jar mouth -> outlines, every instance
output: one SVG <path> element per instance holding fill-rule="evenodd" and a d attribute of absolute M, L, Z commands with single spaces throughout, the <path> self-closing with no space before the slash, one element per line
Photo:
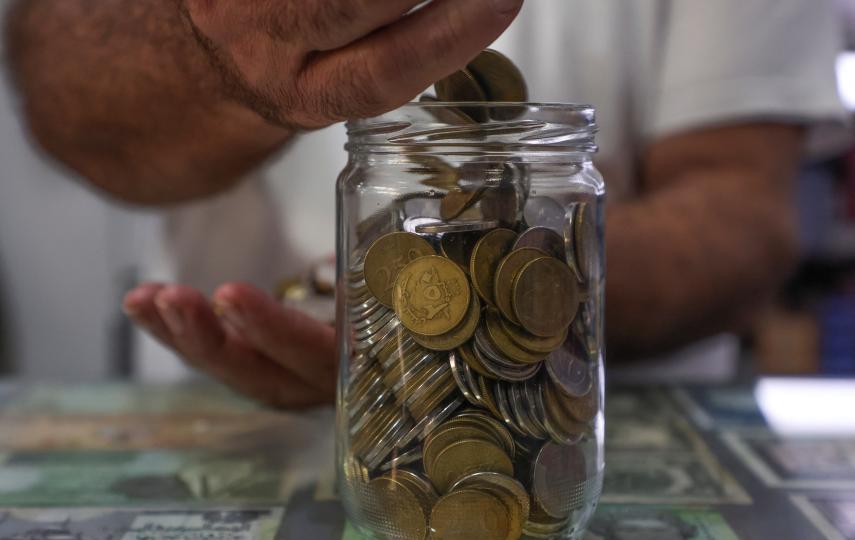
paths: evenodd
<path fill-rule="evenodd" d="M 347 149 L 351 152 L 382 153 L 420 152 L 439 153 L 465 153 L 474 151 L 487 153 L 538 152 L 592 154 L 597 151 L 595 136 L 598 130 L 595 107 L 584 104 L 502 102 L 457 102 L 423 101 L 407 103 L 398 109 L 372 118 L 353 120 L 347 123 L 349 139 Z"/>

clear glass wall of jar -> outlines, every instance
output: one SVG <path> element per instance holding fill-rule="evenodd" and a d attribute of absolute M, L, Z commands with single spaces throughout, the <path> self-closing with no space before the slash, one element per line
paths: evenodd
<path fill-rule="evenodd" d="M 412 103 L 383 116 L 349 123 L 349 162 L 338 181 L 338 321 L 340 361 L 337 436 L 340 490 L 351 523 L 369 537 L 406 540 L 579 538 L 592 514 L 603 483 L 603 311 L 604 277 L 603 222 L 604 184 L 592 161 L 596 128 L 594 110 L 586 106 L 539 104 Z"/>

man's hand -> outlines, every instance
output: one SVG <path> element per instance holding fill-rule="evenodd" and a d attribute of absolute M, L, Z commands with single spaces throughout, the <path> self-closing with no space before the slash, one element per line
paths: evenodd
<path fill-rule="evenodd" d="M 299 312 L 285 309 L 266 294 L 246 285 L 230 284 L 220 287 L 211 303 L 198 292 L 188 287 L 144 284 L 129 292 L 125 298 L 124 309 L 131 319 L 181 356 L 190 365 L 206 372 L 243 393 L 269 405 L 282 408 L 302 408 L 332 402 L 335 396 L 336 380 L 336 342 L 334 329 Z"/>
<path fill-rule="evenodd" d="M 350 118 L 360 118 L 389 111 L 405 103 L 422 90 L 464 64 L 504 31 L 520 9 L 523 0 L 435 0 L 417 11 L 406 14 L 425 0 L 224 0 L 185 0 L 187 11 L 201 41 L 233 86 L 234 95 L 265 117 L 281 125 L 299 128 L 317 128 Z"/>
<path fill-rule="evenodd" d="M 414 12 L 410 11 L 423 0 L 109 0 L 17 0 L 9 13 L 4 35 L 11 67 L 33 135 L 47 151 L 96 186 L 124 201 L 155 206 L 197 199 L 228 189 L 255 167 L 281 149 L 297 129 L 322 127 L 347 118 L 363 117 L 389 111 L 411 99 L 429 85 L 460 68 L 503 33 L 518 12 L 523 0 L 435 0 Z"/>

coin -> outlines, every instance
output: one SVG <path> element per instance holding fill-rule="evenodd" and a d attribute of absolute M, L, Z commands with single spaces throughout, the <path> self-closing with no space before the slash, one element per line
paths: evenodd
<path fill-rule="evenodd" d="M 443 102 L 473 102 L 482 103 L 487 101 L 486 95 L 477 81 L 470 72 L 464 69 L 450 75 L 435 84 L 437 96 Z M 471 107 L 460 106 L 460 111 L 478 123 L 486 123 L 488 120 L 486 108 L 477 106 Z"/>
<path fill-rule="evenodd" d="M 523 213 L 526 224 L 530 227 L 543 227 L 551 229 L 557 232 L 563 232 L 564 228 L 565 210 L 563 206 L 557 201 L 549 197 L 541 196 L 529 198 L 525 205 Z"/>
<path fill-rule="evenodd" d="M 539 506 L 549 515 L 557 519 L 567 518 L 574 509 L 581 507 L 584 502 L 584 490 L 587 472 L 585 457 L 578 446 L 563 446 L 548 440 L 543 446 L 538 453 L 533 466 L 532 479 L 532 489 L 534 497 Z"/>
<path fill-rule="evenodd" d="M 411 262 L 419 258 L 429 255 L 435 255 L 435 250 L 426 240 L 414 234 L 401 232 L 395 232 L 384 236 L 375 242 L 369 249 L 366 255 L 365 272 L 367 288 L 384 306 L 393 307 L 393 290 L 398 273 Z"/>
<path fill-rule="evenodd" d="M 548 257 L 549 254 L 539 249 L 530 247 L 526 247 L 519 249 L 515 249 L 500 261 L 495 273 L 494 284 L 494 293 L 496 306 L 505 318 L 516 325 L 520 324 L 513 309 L 513 286 L 514 280 L 519 272 L 527 263 L 539 258 Z"/>
<path fill-rule="evenodd" d="M 550 381 L 541 385 L 542 394 L 546 415 L 555 431 L 559 433 L 559 439 L 565 439 L 577 441 L 587 430 L 587 425 L 578 421 L 563 407 L 559 391 L 555 390 Z"/>
<path fill-rule="evenodd" d="M 476 441 L 485 441 L 492 444 L 499 445 L 500 443 L 491 433 L 478 425 L 473 423 L 463 424 L 458 423 L 457 425 L 447 423 L 429 436 L 425 441 L 423 448 L 423 458 L 426 472 L 429 476 L 433 477 L 436 473 L 437 460 L 442 451 L 458 441 L 465 440 Z"/>
<path fill-rule="evenodd" d="M 421 441 L 438 427 L 459 408 L 463 405 L 463 401 L 459 397 L 448 403 L 436 408 L 419 421 L 410 432 L 397 442 L 397 448 L 404 448 L 414 441 Z"/>
<path fill-rule="evenodd" d="M 508 229 L 497 229 L 488 233 L 481 238 L 474 248 L 470 262 L 470 274 L 474 288 L 484 301 L 493 307 L 495 304 L 494 286 L 497 263 L 502 260 L 510 249 L 517 237 L 516 233 Z"/>
<path fill-rule="evenodd" d="M 514 511 L 518 512 L 518 516 L 513 516 L 512 522 L 519 520 L 520 531 L 514 533 L 516 538 L 522 534 L 521 527 L 529 519 L 530 509 L 529 495 L 524 486 L 518 481 L 511 477 L 492 472 L 478 472 L 463 478 L 452 486 L 452 491 L 473 487 L 489 487 L 494 490 L 498 490 L 511 497 L 511 500 L 504 499 L 506 505 L 510 508 L 516 507 Z"/>
<path fill-rule="evenodd" d="M 509 457 L 500 447 L 493 443 L 481 440 L 470 440 L 466 439 L 455 442 L 443 449 L 435 458 L 433 464 L 433 474 L 428 473 L 432 482 L 440 493 L 447 493 L 451 485 L 459 479 L 475 472 L 496 472 L 510 476 L 513 475 L 513 466 Z"/>
<path fill-rule="evenodd" d="M 436 107 L 426 107 L 426 110 L 440 122 L 440 123 L 453 126 L 460 126 L 477 124 L 474 120 L 457 108 L 444 106 L 438 106 Z M 422 95 L 419 101 L 423 103 L 434 103 L 440 101 L 435 97 L 426 95 Z"/>
<path fill-rule="evenodd" d="M 368 483 L 369 495 L 364 503 L 366 516 L 374 528 L 386 538 L 398 540 L 424 540 L 428 531 L 428 522 L 430 509 L 424 507 L 420 499 L 407 484 L 389 476 L 381 476 Z"/>
<path fill-rule="evenodd" d="M 480 202 L 481 212 L 485 219 L 499 221 L 501 227 L 512 227 L 518 222 L 522 207 L 523 198 L 518 189 L 516 184 L 503 182 L 498 186 L 488 188 L 482 196 Z M 508 168 L 515 166 L 509 163 L 504 166 Z"/>
<path fill-rule="evenodd" d="M 463 271 L 468 275 L 470 271 L 469 263 L 473 249 L 482 236 L 479 231 L 474 233 L 450 233 L 444 234 L 440 240 L 440 247 L 442 255 L 448 258 L 460 266 Z"/>
<path fill-rule="evenodd" d="M 467 277 L 459 267 L 449 260 L 439 256 L 428 256 L 414 260 L 399 272 L 394 288 L 394 306 L 402 324 L 414 333 L 424 336 L 438 336 L 453 330 L 463 319 L 468 311 L 471 293 Z"/>
<path fill-rule="evenodd" d="M 574 229 L 577 260 L 577 266 L 581 273 L 584 280 L 589 282 L 594 276 L 598 249 L 597 226 L 591 206 L 587 203 L 581 203 L 576 210 Z"/>
<path fill-rule="evenodd" d="M 380 471 L 389 471 L 398 469 L 405 466 L 420 462 L 422 459 L 422 454 L 421 449 L 418 447 L 407 452 L 401 453 L 390 460 L 380 467 Z"/>
<path fill-rule="evenodd" d="M 468 220 L 464 221 L 455 221 L 444 223 L 437 221 L 437 222 L 421 224 L 415 227 L 415 231 L 420 234 L 467 233 L 489 231 L 498 228 L 498 221 L 485 220 Z"/>
<path fill-rule="evenodd" d="M 547 372 L 555 387 L 570 397 L 580 398 L 591 392 L 593 381 L 590 365 L 581 358 L 579 354 L 573 351 L 573 346 L 569 343 L 550 354 L 545 363 Z"/>
<path fill-rule="evenodd" d="M 480 318 L 481 307 L 477 295 L 470 293 L 470 303 L 466 314 L 462 322 L 456 327 L 448 333 L 437 336 L 422 336 L 417 334 L 413 334 L 413 339 L 422 346 L 435 351 L 450 351 L 466 343 L 473 335 L 478 325 Z"/>
<path fill-rule="evenodd" d="M 520 235 L 514 246 L 515 251 L 521 248 L 536 248 L 557 259 L 566 262 L 566 255 L 564 237 L 553 230 L 545 227 L 534 227 L 527 230 Z"/>
<path fill-rule="evenodd" d="M 445 195 L 441 201 L 440 218 L 446 221 L 457 219 L 462 213 L 477 203 L 484 191 L 484 187 L 472 189 L 466 189 L 456 188 Z"/>
<path fill-rule="evenodd" d="M 505 331 L 500 322 L 501 318 L 497 311 L 488 309 L 486 313 L 485 324 L 490 341 L 503 355 L 517 363 L 528 365 L 537 364 L 545 360 L 546 354 L 542 353 L 534 353 L 517 346 Z"/>
<path fill-rule="evenodd" d="M 546 257 L 529 262 L 518 273 L 513 286 L 513 310 L 524 329 L 537 336 L 546 337 L 554 336 L 564 331 L 573 321 L 579 306 L 579 291 L 575 278 L 567 265 L 553 258 Z"/>
<path fill-rule="evenodd" d="M 495 50 L 489 49 L 479 54 L 474 60 L 467 65 L 467 70 L 472 74 L 483 90 L 489 102 L 528 102 L 528 89 L 523 75 L 514 63 L 507 57 Z M 494 107 L 490 112 L 492 117 L 497 120 L 511 120 L 519 116 L 526 109 L 522 108 Z"/>
<path fill-rule="evenodd" d="M 461 360 L 470 368 L 480 375 L 493 379 L 496 377 L 486 369 L 480 362 L 472 348 L 471 344 L 467 343 L 458 348 L 456 352 Z"/>
<path fill-rule="evenodd" d="M 543 338 L 530 334 L 520 327 L 511 323 L 504 318 L 500 318 L 501 327 L 514 343 L 527 350 L 536 353 L 549 354 L 561 346 L 566 340 L 569 333 L 569 327 L 565 331 L 553 337 Z"/>
<path fill-rule="evenodd" d="M 570 415 L 573 418 L 580 422 L 586 423 L 591 421 L 595 418 L 599 411 L 599 392 L 598 373 L 596 369 L 590 371 L 592 378 L 592 390 L 582 397 L 571 397 L 564 395 L 560 392 L 556 392 L 556 399 L 560 404 Z"/>
<path fill-rule="evenodd" d="M 508 509 L 500 498 L 485 490 L 468 488 L 452 492 L 440 498 L 430 514 L 431 539 L 436 540 L 471 540 L 476 538 L 480 540 L 510 540 L 512 531 Z"/>

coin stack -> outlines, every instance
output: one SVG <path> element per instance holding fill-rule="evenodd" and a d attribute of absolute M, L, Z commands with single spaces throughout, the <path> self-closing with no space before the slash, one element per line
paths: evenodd
<path fill-rule="evenodd" d="M 456 166 L 429 155 L 413 163 L 432 190 L 404 196 L 359 224 L 344 287 L 353 354 L 343 394 L 349 439 L 344 468 L 346 483 L 364 510 L 364 523 L 382 538 L 409 540 L 481 538 L 493 539 L 548 538 L 561 534 L 570 524 L 574 512 L 589 502 L 596 468 L 583 449 L 594 437 L 593 424 L 601 408 L 596 310 L 599 260 L 595 212 L 590 200 L 561 201 L 528 193 L 526 167 L 520 163 L 472 162 Z M 487 50 L 466 69 L 435 86 L 442 101 L 525 101 L 525 88 L 518 70 L 500 54 Z M 462 107 L 451 113 L 478 123 L 481 109 Z"/>

